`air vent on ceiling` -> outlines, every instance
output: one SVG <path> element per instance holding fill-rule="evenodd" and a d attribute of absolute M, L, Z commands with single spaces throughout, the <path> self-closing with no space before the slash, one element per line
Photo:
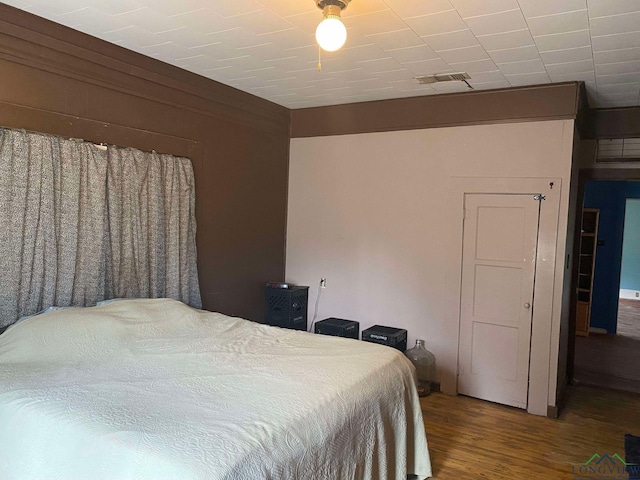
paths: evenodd
<path fill-rule="evenodd" d="M 440 74 L 430 75 L 426 76 L 416 77 L 420 84 L 430 84 L 442 82 L 459 81 L 467 82 L 465 81 L 471 78 L 466 72 L 459 72 L 461 73 Z"/>
<path fill-rule="evenodd" d="M 598 139 L 597 158 L 597 162 L 612 162 L 635 161 L 640 161 L 640 138 L 625 138 L 621 139 Z"/>

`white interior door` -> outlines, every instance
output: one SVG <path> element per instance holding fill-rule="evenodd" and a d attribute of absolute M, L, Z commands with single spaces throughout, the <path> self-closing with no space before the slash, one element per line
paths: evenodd
<path fill-rule="evenodd" d="M 527 407 L 531 329 L 540 201 L 531 194 L 466 194 L 463 242 L 458 387 L 459 393 L 499 403 L 523 408 Z"/>

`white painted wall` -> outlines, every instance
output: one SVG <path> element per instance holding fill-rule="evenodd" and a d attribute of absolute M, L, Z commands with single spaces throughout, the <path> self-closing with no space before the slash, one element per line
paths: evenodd
<path fill-rule="evenodd" d="M 535 348 L 546 356 L 537 365 L 536 394 L 554 406 L 556 389 L 568 203 L 574 125 L 572 120 L 473 126 L 353 135 L 292 139 L 290 157 L 286 276 L 288 282 L 311 286 L 309 312 L 312 316 L 320 277 L 327 277 L 327 286 L 320 299 L 318 320 L 332 316 L 357 320 L 362 330 L 376 323 L 407 328 L 411 345 L 419 337 L 436 356 L 443 391 L 455 394 L 459 317 L 459 293 L 452 286 L 460 275 L 461 243 L 459 236 L 462 214 L 456 203 L 454 190 L 461 184 L 459 177 L 503 177 L 505 189 L 510 179 L 557 179 L 558 215 L 553 262 L 556 272 L 553 284 L 544 286 L 549 293 L 549 312 L 542 321 Z M 545 414 L 540 406 L 535 413 Z"/>

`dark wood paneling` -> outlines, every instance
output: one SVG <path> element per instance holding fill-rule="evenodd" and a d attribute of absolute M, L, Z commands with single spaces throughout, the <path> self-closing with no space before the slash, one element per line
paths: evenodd
<path fill-rule="evenodd" d="M 598 109 L 592 110 L 589 114 L 589 123 L 590 129 L 588 138 L 617 138 L 640 137 L 640 107 L 628 107 L 624 108 Z"/>
<path fill-rule="evenodd" d="M 266 281 L 284 281 L 284 269 L 290 116 L 288 109 L 218 83 L 4 5 L 0 4 L 0 125 L 186 156 L 192 159 L 196 180 L 196 211 L 198 223 L 198 264 L 204 308 L 261 321 L 263 314 L 262 287 Z"/>
<path fill-rule="evenodd" d="M 495 90 L 479 91 L 442 95 L 435 95 L 302 109 L 292 111 L 292 138 L 390 131 L 491 123 L 533 121 L 555 119 L 569 119 L 576 118 L 580 96 L 579 82 Z"/>

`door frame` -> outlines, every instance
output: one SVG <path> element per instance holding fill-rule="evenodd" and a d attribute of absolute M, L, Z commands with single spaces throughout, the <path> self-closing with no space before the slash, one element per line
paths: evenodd
<path fill-rule="evenodd" d="M 446 286 L 451 295 L 447 295 L 448 310 L 455 313 L 454 325 L 459 339 L 460 330 L 462 265 L 463 225 L 464 194 L 541 194 L 545 197 L 540 206 L 538 247 L 536 261 L 530 354 L 527 408 L 528 413 L 547 416 L 549 405 L 555 406 L 550 400 L 552 394 L 555 401 L 562 299 L 562 289 L 565 259 L 566 222 L 559 226 L 559 214 L 561 207 L 568 208 L 568 195 L 562 192 L 562 180 L 558 178 L 488 178 L 454 177 L 450 179 L 449 210 L 452 219 L 449 239 L 456 247 L 458 255 L 450 258 L 452 265 Z M 452 384 L 447 388 L 457 395 L 457 372 L 453 372 Z M 460 344 L 458 339 L 455 355 L 457 364 Z"/>

